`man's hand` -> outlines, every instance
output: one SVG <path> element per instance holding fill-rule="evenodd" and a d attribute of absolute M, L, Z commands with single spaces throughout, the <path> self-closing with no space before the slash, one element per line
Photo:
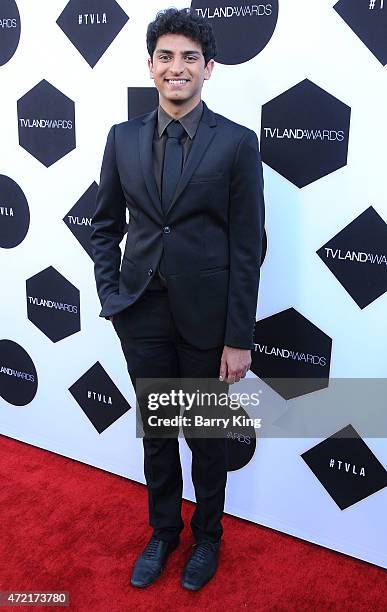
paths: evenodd
<path fill-rule="evenodd" d="M 108 317 L 111 322 L 113 323 L 113 321 L 114 315 L 111 315 Z"/>
<path fill-rule="evenodd" d="M 225 345 L 222 353 L 220 369 L 219 375 L 219 379 L 229 383 L 239 382 L 240 378 L 244 378 L 251 365 L 251 349 L 242 349 L 231 347 Z"/>

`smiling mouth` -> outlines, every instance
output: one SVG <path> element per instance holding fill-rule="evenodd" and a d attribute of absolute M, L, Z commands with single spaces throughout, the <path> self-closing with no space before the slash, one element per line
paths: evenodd
<path fill-rule="evenodd" d="M 168 82 L 167 83 L 174 85 L 183 85 L 190 81 L 187 79 L 164 79 Z"/>

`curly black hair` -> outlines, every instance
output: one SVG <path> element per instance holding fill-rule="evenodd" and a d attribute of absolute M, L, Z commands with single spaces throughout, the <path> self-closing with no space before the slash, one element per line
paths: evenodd
<path fill-rule="evenodd" d="M 206 66 L 208 61 L 216 56 L 216 44 L 214 34 L 211 25 L 193 9 L 189 8 L 178 9 L 176 8 L 168 8 L 157 13 L 155 20 L 148 25 L 146 37 L 147 50 L 151 58 L 152 58 L 159 37 L 165 34 L 181 34 L 201 45 L 205 63 Z"/>

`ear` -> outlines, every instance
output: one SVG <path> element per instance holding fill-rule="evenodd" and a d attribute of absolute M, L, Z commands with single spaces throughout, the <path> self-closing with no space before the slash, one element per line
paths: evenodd
<path fill-rule="evenodd" d="M 215 63 L 214 59 L 210 59 L 204 69 L 204 80 L 208 80 L 210 77 L 212 73 Z"/>
<path fill-rule="evenodd" d="M 153 65 L 152 58 L 149 57 L 147 61 L 150 75 L 150 78 L 154 79 L 153 69 Z"/>

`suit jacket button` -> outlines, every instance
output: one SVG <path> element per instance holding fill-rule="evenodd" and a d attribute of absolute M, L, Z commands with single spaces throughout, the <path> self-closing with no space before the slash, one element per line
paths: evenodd
<path fill-rule="evenodd" d="M 163 231 L 165 234 L 169 234 L 171 231 L 170 227 L 169 226 L 165 226 L 163 229 Z"/>
<path fill-rule="evenodd" d="M 153 274 L 153 270 L 151 267 L 148 271 L 148 275 L 151 276 Z"/>

